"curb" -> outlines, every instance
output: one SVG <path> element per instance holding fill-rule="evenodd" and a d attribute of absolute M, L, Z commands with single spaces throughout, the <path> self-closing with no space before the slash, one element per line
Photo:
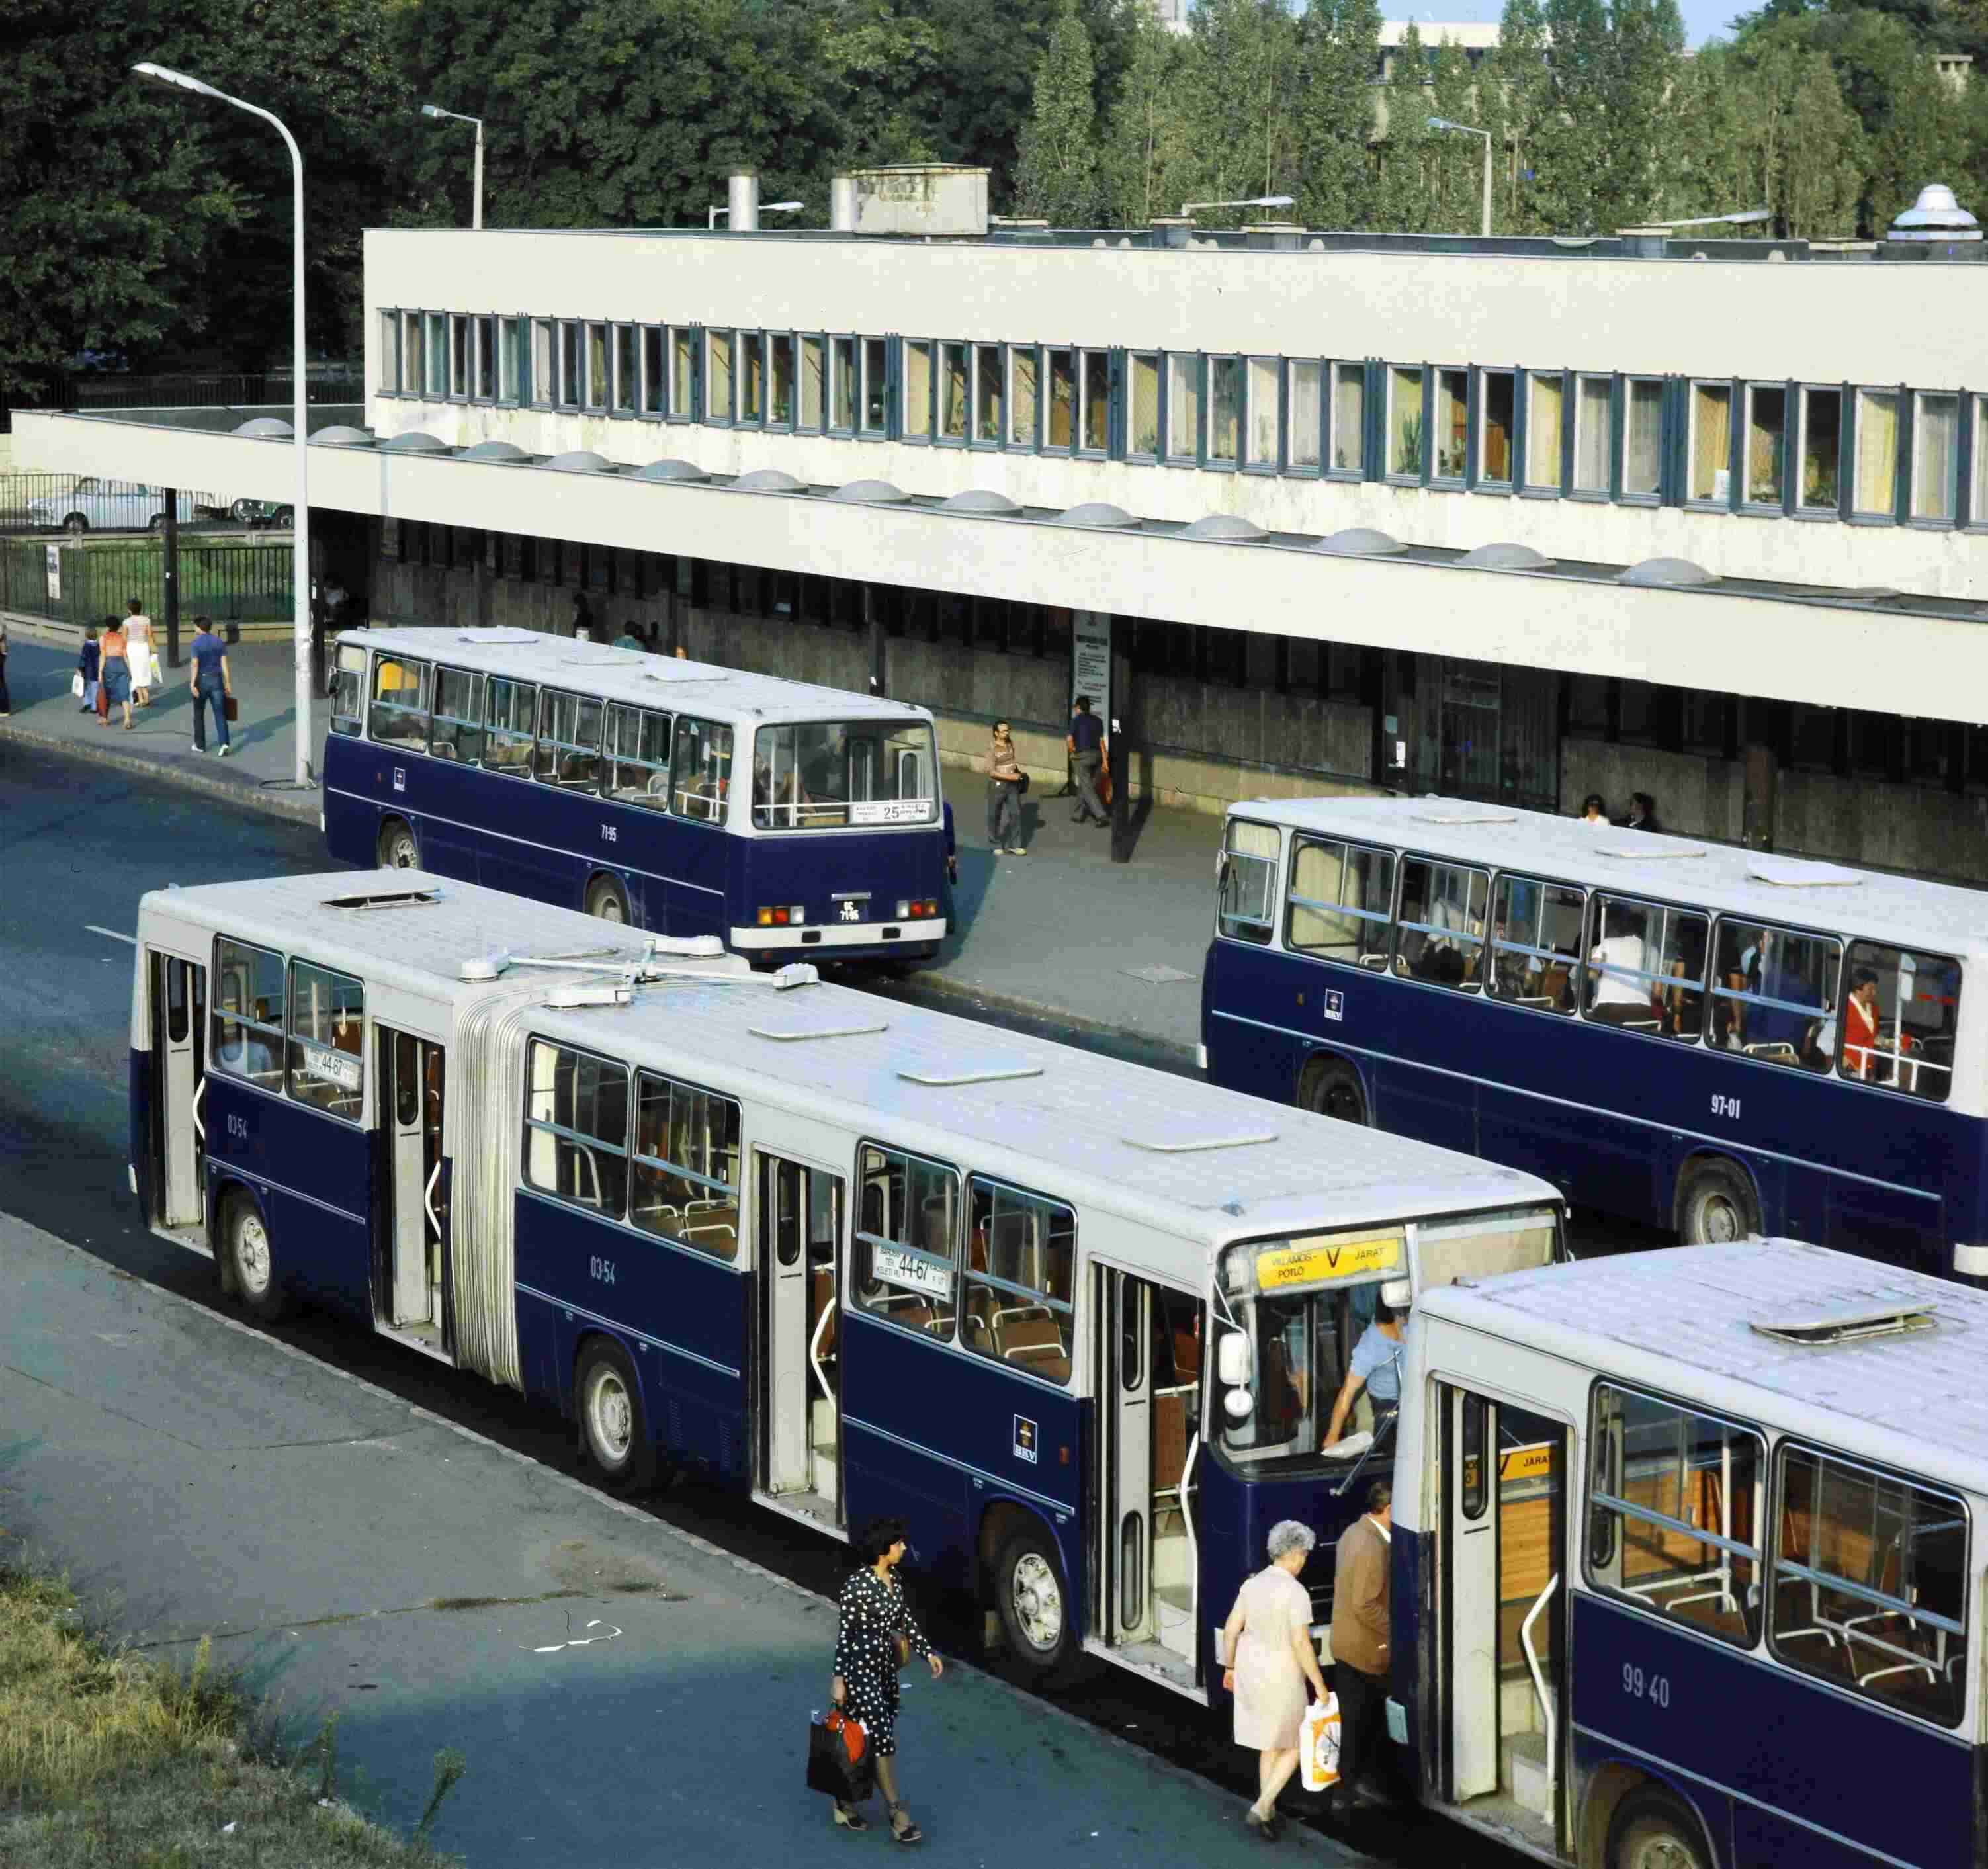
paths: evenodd
<path fill-rule="evenodd" d="M 138 776 L 148 777 L 229 801 L 248 809 L 316 828 L 320 813 L 320 793 L 315 788 L 307 794 L 279 792 L 247 777 L 222 776 L 220 772 L 188 769 L 176 760 L 160 759 L 110 746 L 102 747 L 9 721 L 0 728 L 0 737 L 46 751 L 64 755 Z"/>

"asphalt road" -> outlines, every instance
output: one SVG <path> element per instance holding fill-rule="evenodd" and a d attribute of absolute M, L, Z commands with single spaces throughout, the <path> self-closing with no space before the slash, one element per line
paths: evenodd
<path fill-rule="evenodd" d="M 127 1185 L 125 1127 L 130 947 L 137 897 L 154 887 L 310 871 L 327 865 L 315 830 L 231 809 L 213 799 L 0 739 L 0 1211 L 29 1221 L 115 1269 L 207 1306 L 215 1303 L 209 1265 L 151 1236 L 139 1222 Z M 570 1431 L 515 1395 L 380 1340 L 306 1316 L 271 1334 L 407 1401 L 562 1472 L 574 1468 Z M 1172 1696 L 1109 1669 L 1054 1696 L 1062 1707 L 1232 1790 L 1253 1796 L 1254 1763 Z M 825 1596 L 838 1587 L 845 1561 L 838 1547 L 715 1487 L 688 1481 L 648 1503 L 654 1515 Z M 1378 1861 L 1505 1867 L 1519 1859 L 1443 1822 L 1411 1813 L 1364 1814 L 1351 1840 Z M 964 1606 L 928 1605 L 937 1634 L 955 1653 L 977 1654 L 978 1624 Z M 917 985 L 877 981 L 879 989 L 926 998 Z"/>

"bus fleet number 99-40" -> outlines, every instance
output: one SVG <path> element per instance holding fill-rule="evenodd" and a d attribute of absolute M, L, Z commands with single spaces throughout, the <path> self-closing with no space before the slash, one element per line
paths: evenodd
<path fill-rule="evenodd" d="M 1642 1668 L 1625 1661 L 1621 1670 L 1622 1687 L 1626 1695 L 1647 1701 L 1658 1708 L 1667 1710 L 1671 1704 L 1671 1683 L 1667 1677 L 1659 1674 L 1647 1674 Z"/>

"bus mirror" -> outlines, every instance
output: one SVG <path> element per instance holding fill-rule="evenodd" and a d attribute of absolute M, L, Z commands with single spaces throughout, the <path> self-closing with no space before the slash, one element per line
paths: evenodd
<path fill-rule="evenodd" d="M 1226 1389 L 1246 1389 L 1250 1380 L 1249 1338 L 1241 1330 L 1231 1330 L 1223 1333 L 1217 1347 L 1217 1374 L 1219 1383 Z"/>
<path fill-rule="evenodd" d="M 1396 1279 L 1384 1282 L 1380 1292 L 1381 1302 L 1391 1310 L 1398 1312 L 1408 1310 L 1412 1306 L 1412 1293 L 1411 1281 L 1406 1279 Z"/>
<path fill-rule="evenodd" d="M 1230 1419 L 1239 1422 L 1248 1418 L 1253 1411 L 1253 1398 L 1246 1387 L 1236 1387 L 1225 1390 L 1223 1401 L 1225 1411 Z"/>

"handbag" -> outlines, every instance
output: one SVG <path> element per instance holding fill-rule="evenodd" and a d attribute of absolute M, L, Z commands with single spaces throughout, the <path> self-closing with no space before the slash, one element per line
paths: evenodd
<path fill-rule="evenodd" d="M 224 696 L 224 718 L 228 724 L 235 724 L 238 718 L 237 698 L 230 694 Z"/>
<path fill-rule="evenodd" d="M 1020 773 L 1016 786 L 1017 796 L 1026 796 L 1029 792 L 1030 782 L 1030 775 L 1025 770 Z"/>
<path fill-rule="evenodd" d="M 1303 1787 L 1308 1792 L 1322 1792 L 1338 1782 L 1342 1722 L 1337 1695 L 1329 1693 L 1324 1702 L 1312 1701 L 1301 1723 L 1300 1736 L 1300 1763 Z"/>
<path fill-rule="evenodd" d="M 809 1788 L 847 1803 L 859 1801 L 868 1795 L 874 1779 L 874 1761 L 864 1727 L 837 1708 L 824 1715 L 818 1711 L 811 1716 L 806 1783 Z"/>
<path fill-rule="evenodd" d="M 79 669 L 73 672 L 72 678 L 71 694 L 73 698 L 81 700 L 86 694 L 86 684 L 83 675 Z"/>

